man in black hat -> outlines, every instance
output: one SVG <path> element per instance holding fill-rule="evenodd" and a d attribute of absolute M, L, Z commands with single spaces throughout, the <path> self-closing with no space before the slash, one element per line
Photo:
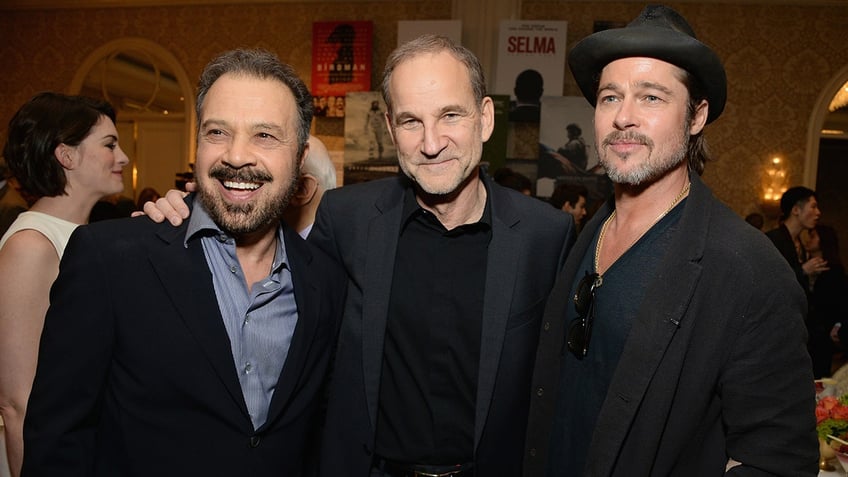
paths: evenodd
<path fill-rule="evenodd" d="M 524 473 L 536 476 L 669 476 L 758 475 L 815 476 L 817 467 L 813 376 L 805 347 L 804 296 L 789 267 L 766 238 L 718 201 L 699 177 L 708 158 L 703 130 L 723 112 L 726 96 L 726 73 L 717 55 L 697 39 L 685 19 L 667 7 L 649 6 L 627 27 L 597 32 L 578 43 L 569 54 L 569 66 L 586 99 L 595 107 L 594 125 L 598 158 L 615 185 L 614 196 L 594 216 L 580 235 L 546 305 L 536 365 Z"/>

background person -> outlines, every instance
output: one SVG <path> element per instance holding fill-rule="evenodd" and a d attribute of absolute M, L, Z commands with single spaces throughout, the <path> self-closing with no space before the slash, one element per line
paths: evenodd
<path fill-rule="evenodd" d="M 130 161 L 118 144 L 114 110 L 108 103 L 83 97 L 44 92 L 35 96 L 20 108 L 9 123 L 8 136 L 3 152 L 11 170 L 27 193 L 40 197 L 28 211 L 21 213 L 0 240 L 0 412 L 5 423 L 5 441 L 12 476 L 19 476 L 23 453 L 22 427 L 35 371 L 40 337 L 49 302 L 50 288 L 56 278 L 67 241 L 76 227 L 87 222 L 92 207 L 102 196 L 122 192 L 122 169 Z"/>
<path fill-rule="evenodd" d="M 306 240 L 312 229 L 318 206 L 325 192 L 332 189 L 336 188 L 337 183 L 335 167 L 325 146 L 317 137 L 309 135 L 309 149 L 302 168 L 297 187 L 283 213 L 283 218 L 287 224 L 293 228 Z"/>
<path fill-rule="evenodd" d="M 798 186 L 788 189 L 781 197 L 780 206 L 782 214 L 780 226 L 765 233 L 793 269 L 799 283 L 805 290 L 809 290 L 809 276 L 827 269 L 827 262 L 821 257 L 808 257 L 800 237 L 802 230 L 815 228 L 821 215 L 815 191 L 802 186 Z"/>
<path fill-rule="evenodd" d="M 587 202 L 588 192 L 584 186 L 563 183 L 556 186 L 552 195 L 549 201 L 554 207 L 571 215 L 578 230 L 582 227 L 582 222 L 587 214 L 586 206 Z"/>
<path fill-rule="evenodd" d="M 136 210 L 142 210 L 145 203 L 149 201 L 155 202 L 157 200 L 161 197 L 160 193 L 154 188 L 150 187 L 143 188 L 139 194 L 136 206 Z"/>
<path fill-rule="evenodd" d="M 814 367 L 814 373 L 820 377 L 831 376 L 834 352 L 840 347 L 845 348 L 842 337 L 848 335 L 841 330 L 843 323 L 848 324 L 848 282 L 842 262 L 837 235 L 834 228 L 823 224 L 817 224 L 816 226 L 801 232 L 801 239 L 810 258 L 819 257 L 827 262 L 828 269 L 810 276 L 808 326 L 814 330 L 810 332 L 810 344 L 809 348 Z"/>
<path fill-rule="evenodd" d="M 530 196 L 532 195 L 532 183 L 530 179 L 524 175 L 513 170 L 507 167 L 500 167 L 493 175 L 494 181 L 500 185 L 520 192 L 525 195 Z"/>
<path fill-rule="evenodd" d="M 0 238 L 4 235 L 6 231 L 19 214 L 27 210 L 29 206 L 26 201 L 15 188 L 13 183 L 10 182 L 11 174 L 4 159 L 0 155 Z"/>

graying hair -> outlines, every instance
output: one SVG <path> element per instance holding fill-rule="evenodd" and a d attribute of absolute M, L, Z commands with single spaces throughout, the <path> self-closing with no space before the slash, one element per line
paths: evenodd
<path fill-rule="evenodd" d="M 200 129 L 201 113 L 207 93 L 212 86 L 222 75 L 229 74 L 266 79 L 276 79 L 289 88 L 295 98 L 298 114 L 297 142 L 298 140 L 297 157 L 302 157 L 308 140 L 314 109 L 311 95 L 305 84 L 299 77 L 291 66 L 281 62 L 275 54 L 263 49 L 237 49 L 223 53 L 209 62 L 204 69 L 200 77 L 197 94 L 196 109 L 198 133 Z"/>
<path fill-rule="evenodd" d="M 336 188 L 337 184 L 336 170 L 331 158 L 322 151 L 319 153 L 317 148 L 311 147 L 303 163 L 301 172 L 304 174 L 309 174 L 315 177 L 317 181 L 324 190 L 330 190 Z"/>
<path fill-rule="evenodd" d="M 393 72 L 403 62 L 424 54 L 434 54 L 447 51 L 465 66 L 468 72 L 475 101 L 479 108 L 486 93 L 485 78 L 482 67 L 476 55 L 467 48 L 457 44 L 447 37 L 427 34 L 405 43 L 394 50 L 388 58 L 384 69 L 382 83 L 382 94 L 390 116 L 393 114 L 393 106 L 389 88 Z"/>

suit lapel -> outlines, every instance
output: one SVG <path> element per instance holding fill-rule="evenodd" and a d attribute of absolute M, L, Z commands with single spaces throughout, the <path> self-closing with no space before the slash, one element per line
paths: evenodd
<path fill-rule="evenodd" d="M 368 233 L 365 252 L 366 258 L 362 305 L 362 352 L 365 392 L 372 429 L 376 429 L 376 424 L 384 342 L 395 257 L 399 234 L 403 205 L 403 187 L 390 189 L 375 202 L 377 212 L 368 225 Z"/>
<path fill-rule="evenodd" d="M 285 363 L 277 382 L 269 409 L 266 425 L 274 420 L 284 408 L 303 376 L 306 361 L 313 344 L 321 313 L 321 303 L 319 291 L 316 284 L 312 278 L 317 271 L 310 269 L 312 258 L 311 252 L 302 240 L 289 228 L 285 226 L 285 242 L 287 259 L 290 264 L 298 315 L 298 319 Z"/>
<path fill-rule="evenodd" d="M 492 186 L 484 175 L 492 209 L 492 237 L 488 248 L 486 276 L 484 291 L 480 354 L 475 412 L 475 424 L 474 445 L 476 449 L 484 429 L 497 376 L 513 295 L 510 291 L 514 289 L 519 267 L 518 256 L 514 251 L 523 247 L 521 235 L 514 230 L 520 219 L 509 197 L 496 187 Z"/>
<path fill-rule="evenodd" d="M 683 357 L 666 356 L 666 351 L 684 319 L 685 313 L 701 275 L 702 268 L 699 263 L 705 247 L 704 234 L 695 232 L 705 230 L 709 219 L 708 208 L 705 204 L 709 192 L 697 178 L 693 176 L 691 192 L 680 221 L 678 234 L 660 266 L 657 277 L 647 288 L 643 303 L 631 329 L 597 421 L 586 466 L 601 475 L 609 475 L 616 463 L 616 459 L 648 389 L 663 359 L 683 359 Z M 649 448 L 653 443 L 642 443 Z"/>
<path fill-rule="evenodd" d="M 235 369 L 229 339 L 218 306 L 211 275 L 200 242 L 196 240 L 189 243 L 188 250 L 183 245 L 187 223 L 175 228 L 168 224 L 160 224 L 159 237 L 166 242 L 165 246 L 152 252 L 150 257 L 151 265 L 161 279 L 164 290 L 169 295 L 181 318 L 216 372 L 225 388 L 249 422 L 249 416 Z"/>

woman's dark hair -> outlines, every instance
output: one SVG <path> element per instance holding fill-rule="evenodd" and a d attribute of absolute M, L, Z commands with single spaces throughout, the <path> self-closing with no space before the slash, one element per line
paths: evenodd
<path fill-rule="evenodd" d="M 106 116 L 114 123 L 116 118 L 115 111 L 108 102 L 80 96 L 71 96 L 53 92 L 43 92 L 34 96 L 17 111 L 9 123 L 8 136 L 3 152 L 9 168 L 25 192 L 38 197 L 64 195 L 67 180 L 63 167 L 55 157 L 54 152 L 59 145 L 78 146 L 90 133 L 102 116 Z"/>
<path fill-rule="evenodd" d="M 819 238 L 819 246 L 821 250 L 823 259 L 827 261 L 828 265 L 832 268 L 835 266 L 843 267 L 839 250 L 838 238 L 835 228 L 822 224 L 818 224 L 815 228 Z"/>
<path fill-rule="evenodd" d="M 161 194 L 155 189 L 151 187 L 147 187 L 142 189 L 138 196 L 136 207 L 137 210 L 142 210 L 145 203 L 149 201 L 155 201 L 161 197 Z"/>

